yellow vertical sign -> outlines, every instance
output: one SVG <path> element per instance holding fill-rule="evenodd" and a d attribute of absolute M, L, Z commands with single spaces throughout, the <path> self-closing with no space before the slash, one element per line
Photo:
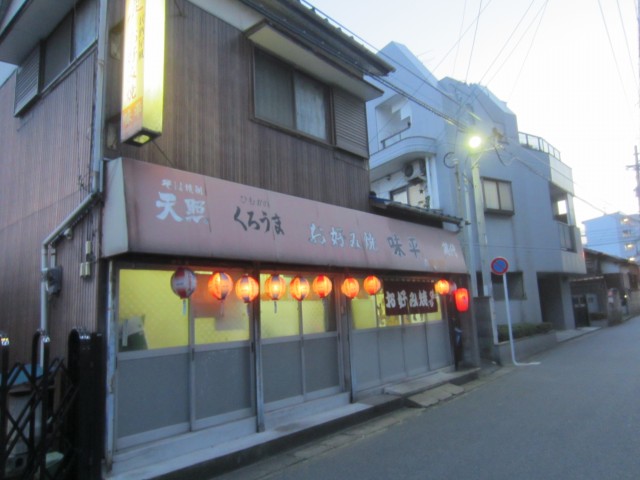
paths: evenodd
<path fill-rule="evenodd" d="M 121 125 L 121 141 L 130 143 L 143 144 L 162 133 L 163 113 L 164 46 L 165 16 L 165 0 L 127 0 L 125 10 Z"/>

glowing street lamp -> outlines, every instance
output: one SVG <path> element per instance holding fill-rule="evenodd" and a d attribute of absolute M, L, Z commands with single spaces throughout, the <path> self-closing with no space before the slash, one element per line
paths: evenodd
<path fill-rule="evenodd" d="M 467 146 L 473 150 L 476 150 L 480 148 L 484 142 L 482 137 L 480 135 L 474 134 L 468 138 L 467 142 Z"/>

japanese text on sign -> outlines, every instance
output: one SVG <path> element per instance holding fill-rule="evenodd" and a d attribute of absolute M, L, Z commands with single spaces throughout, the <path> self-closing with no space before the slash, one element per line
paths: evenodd
<path fill-rule="evenodd" d="M 167 220 L 171 220 L 179 223 L 183 221 L 197 223 L 208 223 L 206 212 L 204 193 L 205 191 L 203 186 L 190 183 L 185 183 L 164 178 L 161 182 L 161 188 L 155 201 L 155 205 L 158 210 L 156 218 L 163 221 Z"/>
<path fill-rule="evenodd" d="M 391 281 L 384 281 L 385 307 L 387 315 L 397 315 L 421 313 L 431 313 L 438 311 L 437 297 L 434 288 L 433 282 L 413 282 Z"/>

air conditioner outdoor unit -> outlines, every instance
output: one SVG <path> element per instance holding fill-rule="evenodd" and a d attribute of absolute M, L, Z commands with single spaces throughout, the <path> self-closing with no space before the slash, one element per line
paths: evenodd
<path fill-rule="evenodd" d="M 408 184 L 416 184 L 425 182 L 426 178 L 422 172 L 418 169 L 413 167 L 412 165 L 408 164 L 404 169 L 404 174 Z"/>
<path fill-rule="evenodd" d="M 416 170 L 411 163 L 409 163 L 404 166 L 404 168 L 403 172 L 406 178 L 413 178 L 416 172 Z"/>

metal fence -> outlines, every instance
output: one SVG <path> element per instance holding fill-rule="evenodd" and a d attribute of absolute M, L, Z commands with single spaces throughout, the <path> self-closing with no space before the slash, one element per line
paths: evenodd
<path fill-rule="evenodd" d="M 68 359 L 50 358 L 50 339 L 46 332 L 39 330 L 33 336 L 31 347 L 31 364 L 17 362 L 10 366 L 10 338 L 0 331 L 0 479 L 86 479 L 99 478 L 101 447 L 102 403 L 101 386 L 102 372 L 101 363 L 102 344 L 100 335 L 87 333 L 80 329 L 74 329 L 68 337 Z"/>

